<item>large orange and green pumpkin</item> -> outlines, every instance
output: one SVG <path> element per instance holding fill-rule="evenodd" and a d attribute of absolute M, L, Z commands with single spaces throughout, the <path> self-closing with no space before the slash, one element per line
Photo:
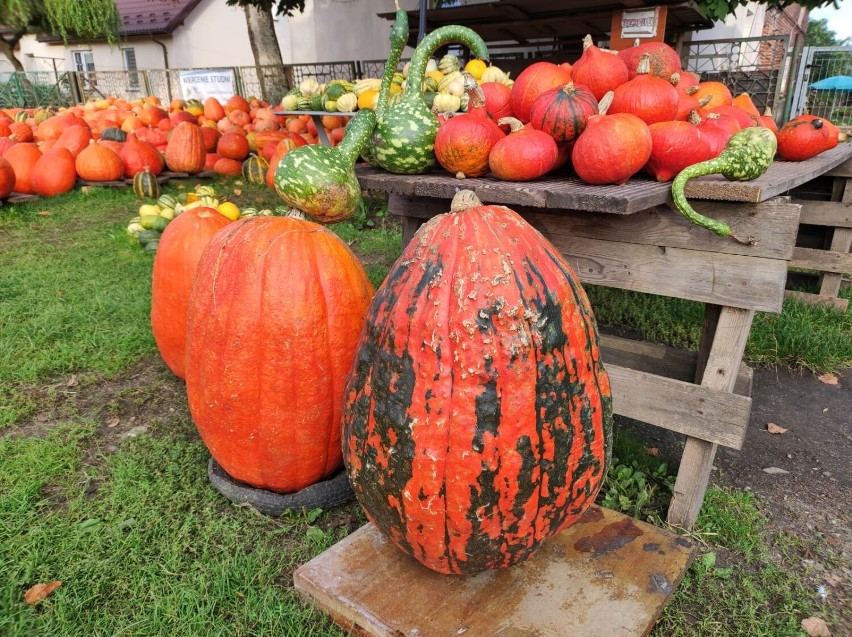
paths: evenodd
<path fill-rule="evenodd" d="M 344 459 L 355 494 L 370 520 L 401 549 L 431 569 L 444 573 L 473 573 L 489 568 L 507 567 L 531 557 L 544 541 L 575 521 L 592 503 L 602 485 L 609 460 L 612 414 L 609 380 L 601 363 L 595 321 L 587 299 L 574 272 L 553 246 L 517 214 L 504 206 L 482 206 L 471 191 L 461 191 L 453 201 L 452 214 L 438 216 L 425 224 L 405 249 L 372 302 L 345 395 L 344 424 Z"/>
<path fill-rule="evenodd" d="M 254 217 L 233 224 L 213 237 L 199 261 L 187 319 L 186 382 L 190 411 L 202 438 L 214 459 L 231 477 L 255 487 L 282 493 L 294 492 L 333 476 L 342 468 L 341 424 L 344 384 L 349 373 L 373 289 L 359 260 L 336 234 L 313 222 L 292 217 Z"/>

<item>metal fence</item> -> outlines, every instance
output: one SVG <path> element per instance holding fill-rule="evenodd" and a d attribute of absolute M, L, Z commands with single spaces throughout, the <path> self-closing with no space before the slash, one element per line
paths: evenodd
<path fill-rule="evenodd" d="M 846 126 L 852 125 L 852 83 L 852 68 L 852 46 L 833 46 L 831 47 L 807 47 L 803 50 L 802 57 L 803 62 L 800 66 L 796 82 L 795 93 L 792 102 L 792 115 L 798 115 L 807 112 L 830 120 L 837 125 Z"/>
<path fill-rule="evenodd" d="M 182 73 L 201 69 L 153 69 L 134 71 L 39 72 L 10 73 L 0 74 L 0 108 L 29 108 L 45 105 L 56 107 L 111 96 L 130 100 L 153 94 L 164 101 L 187 98 L 181 78 Z M 286 92 L 306 78 L 313 77 L 322 83 L 336 78 L 354 80 L 370 77 L 382 77 L 385 65 L 385 60 L 365 60 L 278 66 L 249 66 L 218 69 L 230 75 L 233 93 L 245 96 L 259 97 L 271 103 L 277 103 Z M 397 67 L 401 69 L 406 60 L 402 60 Z"/>
<path fill-rule="evenodd" d="M 693 41 L 685 43 L 682 52 L 683 68 L 700 76 L 702 81 L 718 81 L 724 83 L 734 95 L 745 92 L 749 94 L 760 112 L 769 105 L 776 116 L 783 114 L 787 105 L 790 85 L 795 72 L 796 52 L 789 47 L 789 36 L 765 36 L 732 40 Z"/>

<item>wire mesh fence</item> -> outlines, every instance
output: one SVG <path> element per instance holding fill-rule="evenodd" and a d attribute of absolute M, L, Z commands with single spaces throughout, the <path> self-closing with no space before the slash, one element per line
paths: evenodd
<path fill-rule="evenodd" d="M 32 108 L 40 106 L 56 107 L 69 105 L 72 101 L 71 88 L 67 73 L 40 72 L 8 72 L 0 74 L 0 108 Z"/>

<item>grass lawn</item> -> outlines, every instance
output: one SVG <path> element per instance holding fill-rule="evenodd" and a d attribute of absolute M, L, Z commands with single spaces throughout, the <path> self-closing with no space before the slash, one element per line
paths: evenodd
<path fill-rule="evenodd" d="M 172 376 L 158 358 L 148 323 L 151 257 L 126 241 L 124 228 L 140 202 L 128 190 L 94 189 L 41 202 L 0 208 L 0 573 L 0 636 L 227 635 L 330 636 L 343 635 L 325 616 L 300 603 L 292 588 L 292 569 L 339 540 L 365 520 L 356 505 L 272 519 L 230 504 L 209 486 L 206 476 L 207 453 L 189 417 L 182 383 Z M 822 611 L 815 593 L 802 587 L 790 538 L 769 533 L 761 501 L 746 491 L 710 489 L 693 537 L 703 543 L 702 553 L 674 595 L 653 635 L 799 636 L 801 619 Z M 789 301 L 782 316 L 760 315 L 755 322 L 747 354 L 754 362 L 830 370 L 852 363 L 852 314 L 837 315 Z M 590 294 L 600 321 L 625 326 L 651 340 L 694 348 L 701 319 L 701 305 L 591 287 Z M 634 439 L 619 434 L 613 467 L 601 498 L 604 504 L 660 524 L 672 489 L 671 471 Z M 400 232 L 376 207 L 332 228 L 361 256 L 374 283 L 379 285 L 400 250 Z M 270 191 L 224 181 L 217 186 L 240 204 L 277 205 Z M 23 602 L 23 593 L 32 585 L 58 580 L 64 583 L 41 604 L 30 607 Z"/>

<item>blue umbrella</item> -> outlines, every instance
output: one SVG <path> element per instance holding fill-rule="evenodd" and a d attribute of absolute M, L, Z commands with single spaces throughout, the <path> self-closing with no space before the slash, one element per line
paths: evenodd
<path fill-rule="evenodd" d="M 822 90 L 839 90 L 852 91 L 852 76 L 832 76 L 809 85 L 809 89 Z"/>

